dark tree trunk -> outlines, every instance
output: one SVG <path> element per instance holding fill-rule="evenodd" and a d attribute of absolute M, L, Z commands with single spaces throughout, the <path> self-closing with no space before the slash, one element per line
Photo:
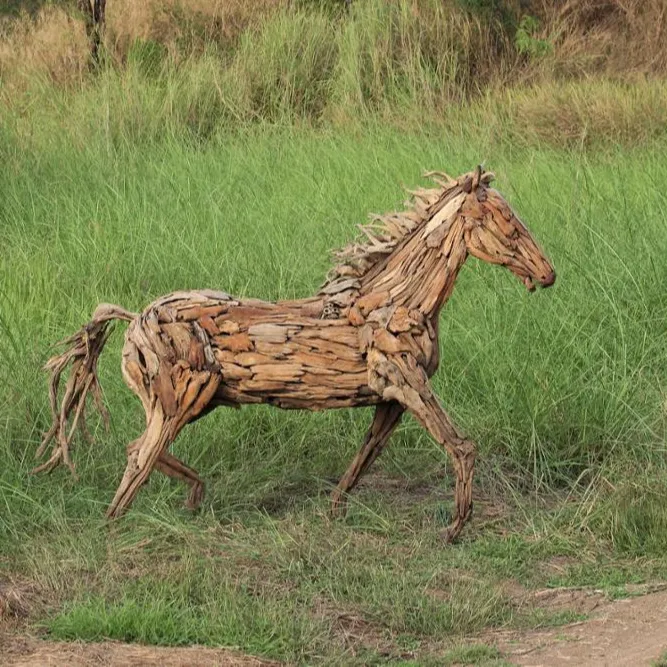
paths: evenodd
<path fill-rule="evenodd" d="M 106 0 L 78 0 L 77 4 L 78 8 L 84 15 L 87 35 L 91 45 L 91 64 L 93 68 L 98 68 L 100 61 L 100 47 L 105 21 Z"/>

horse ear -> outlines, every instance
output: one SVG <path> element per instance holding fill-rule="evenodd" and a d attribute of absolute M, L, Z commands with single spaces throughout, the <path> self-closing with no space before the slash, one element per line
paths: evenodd
<path fill-rule="evenodd" d="M 482 163 L 476 167 L 474 171 L 464 176 L 459 182 L 463 191 L 469 194 L 470 193 L 481 185 L 488 185 L 494 177 L 494 174 L 490 172 L 485 172 Z"/>
<path fill-rule="evenodd" d="M 479 186 L 482 176 L 483 172 L 483 168 L 481 164 L 476 167 L 476 168 L 473 174 L 472 187 L 474 190 Z"/>

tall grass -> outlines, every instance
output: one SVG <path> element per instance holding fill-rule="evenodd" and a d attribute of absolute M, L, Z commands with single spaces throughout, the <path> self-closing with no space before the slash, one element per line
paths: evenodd
<path fill-rule="evenodd" d="M 549 151 L 522 151 L 510 156 L 485 148 L 419 135 L 403 135 L 375 130 L 357 136 L 285 131 L 230 137 L 201 151 L 172 139 L 152 148 L 110 148 L 103 143 L 78 149 L 55 139 L 50 150 L 12 155 L 11 140 L 4 142 L 9 167 L 0 174 L 2 230 L 2 278 L 3 442 L 12 480 L 23 479 L 28 455 L 48 419 L 40 366 L 49 345 L 86 321 L 98 301 L 117 302 L 135 311 L 159 295 L 177 288 L 215 286 L 241 295 L 286 298 L 311 294 L 327 269 L 327 248 L 344 243 L 367 210 L 391 209 L 399 195 L 399 183 L 414 183 L 422 167 L 444 167 L 459 172 L 485 157 L 500 171 L 500 185 L 554 258 L 560 277 L 557 289 L 529 297 L 505 273 L 480 266 L 468 267 L 443 318 L 443 367 L 436 384 L 448 407 L 488 454 L 509 463 L 523 486 L 537 488 L 588 482 L 620 462 L 641 469 L 664 464 L 665 310 L 660 286 L 666 278 L 661 257 L 666 244 L 660 213 L 666 202 L 659 186 L 667 167 L 659 154 L 628 153 L 596 159 Z M 200 426 L 182 440 L 208 444 L 193 446 L 199 466 L 236 468 L 239 451 L 253 442 L 268 458 L 267 478 L 288 461 L 307 460 L 315 476 L 333 477 L 354 448 L 367 417 L 347 414 L 315 416 L 259 410 L 213 417 L 213 424 L 226 423 L 236 446 L 217 446 L 216 426 Z M 102 362 L 103 381 L 118 424 L 125 425 L 91 451 L 81 450 L 82 464 L 93 476 L 122 460 L 121 445 L 139 426 L 136 408 L 117 374 L 118 341 Z M 332 441 L 315 447 L 307 434 L 325 425 Z M 425 437 L 414 432 L 428 460 L 434 453 Z M 344 435 L 352 423 L 354 436 Z"/>
<path fill-rule="evenodd" d="M 663 0 L 647 3 L 608 3 L 594 16 L 577 2 L 526 7 L 542 19 L 538 29 L 523 30 L 521 44 L 547 44 L 547 49 L 520 47 L 497 15 L 462 8 L 476 3 L 443 3 L 436 0 L 358 0 L 349 12 L 328 12 L 315 3 L 287 4 L 272 0 L 250 3 L 183 3 L 178 0 L 157 0 L 139 5 L 121 1 L 110 3 L 104 67 L 95 73 L 88 68 L 89 56 L 82 21 L 50 5 L 34 19 L 24 18 L 7 24 L 0 39 L 0 118 L 31 138 L 33 125 L 49 123 L 53 133 L 69 132 L 73 141 L 87 141 L 103 127 L 108 140 L 150 141 L 186 126 L 195 141 L 201 142 L 229 129 L 258 123 L 339 126 L 379 119 L 403 127 L 437 126 L 455 134 L 483 132 L 484 140 L 576 146 L 603 142 L 646 143 L 664 133 L 667 105 L 663 76 L 667 40 L 659 41 Z M 652 48 L 641 42 L 639 35 L 645 35 Z M 513 27 L 522 14 L 514 10 Z"/>
<path fill-rule="evenodd" d="M 333 665 L 350 656 L 340 638 L 340 618 L 359 619 L 366 642 L 392 645 L 391 655 L 442 650 L 442 637 L 521 620 L 525 613 L 497 582 L 507 577 L 543 586 L 549 581 L 542 564 L 552 555 L 588 554 L 566 583 L 638 580 L 660 570 L 665 544 L 667 313 L 664 300 L 666 238 L 662 218 L 667 163 L 659 150 L 605 152 L 597 156 L 548 149 L 495 147 L 433 133 L 407 133 L 371 125 L 343 132 L 256 128 L 193 145 L 186 130 L 149 143 L 107 142 L 105 133 L 79 146 L 64 135 L 34 136 L 32 148 L 6 128 L 1 138 L 0 219 L 0 567 L 11 576 L 29 577 L 51 602 L 50 631 L 61 638 L 113 638 L 162 643 L 235 643 L 248 650 L 309 664 L 328 656 Z M 199 470 L 208 485 L 201 516 L 186 518 L 178 510 L 185 490 L 155 473 L 121 526 L 102 531 L 102 515 L 123 470 L 125 445 L 143 429 L 141 408 L 118 373 L 122 333 L 115 332 L 100 362 L 101 382 L 113 420 L 110 434 L 93 419 L 94 445 L 78 444 L 73 453 L 81 481 L 73 485 L 66 471 L 31 478 L 32 456 L 49 421 L 45 379 L 40 369 L 53 344 L 86 322 L 98 301 L 116 302 L 135 311 L 169 290 L 207 286 L 272 300 L 312 294 L 329 267 L 328 249 L 345 243 L 369 210 L 383 211 L 400 204 L 402 184 L 415 185 L 423 168 L 467 169 L 483 158 L 498 172 L 498 185 L 553 259 L 559 278 L 553 289 L 529 295 L 510 273 L 469 259 L 441 321 L 442 362 L 434 384 L 451 416 L 481 446 L 476 497 L 491 498 L 492 507 L 514 508 L 502 528 L 479 515 L 464 537 L 477 540 L 443 552 L 436 535 L 447 521 L 450 495 L 445 454 L 410 418 L 404 422 L 363 490 L 354 495 L 349 522 L 334 525 L 323 518 L 327 492 L 353 456 L 371 417 L 367 410 L 311 414 L 264 407 L 218 411 L 184 430 L 174 445 L 175 453 Z M 619 558 L 634 560 L 612 576 L 604 563 L 592 570 L 583 533 Z M 540 499 L 553 499 L 547 514 L 532 518 Z M 379 659 L 375 649 L 357 656 L 358 665 Z"/>

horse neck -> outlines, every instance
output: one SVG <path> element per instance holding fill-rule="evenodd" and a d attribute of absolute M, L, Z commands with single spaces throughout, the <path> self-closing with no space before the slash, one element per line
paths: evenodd
<path fill-rule="evenodd" d="M 423 237 L 422 231 L 418 229 L 379 266 L 369 272 L 362 281 L 361 295 L 373 292 L 390 292 L 390 304 L 419 310 L 426 318 L 433 318 L 451 295 L 459 271 L 467 257 L 467 250 L 461 225 L 454 223 L 437 244 L 428 245 Z"/>

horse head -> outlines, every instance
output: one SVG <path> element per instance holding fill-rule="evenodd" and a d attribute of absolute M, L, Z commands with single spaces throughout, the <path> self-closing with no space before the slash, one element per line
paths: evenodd
<path fill-rule="evenodd" d="M 461 209 L 461 214 L 464 218 L 464 236 L 468 252 L 472 256 L 490 263 L 505 266 L 521 280 L 530 291 L 535 290 L 535 282 L 546 288 L 554 284 L 556 275 L 552 265 L 531 234 L 501 195 L 488 185 L 495 175 L 478 167 L 476 171 L 466 176 L 461 183 L 466 196 Z"/>

